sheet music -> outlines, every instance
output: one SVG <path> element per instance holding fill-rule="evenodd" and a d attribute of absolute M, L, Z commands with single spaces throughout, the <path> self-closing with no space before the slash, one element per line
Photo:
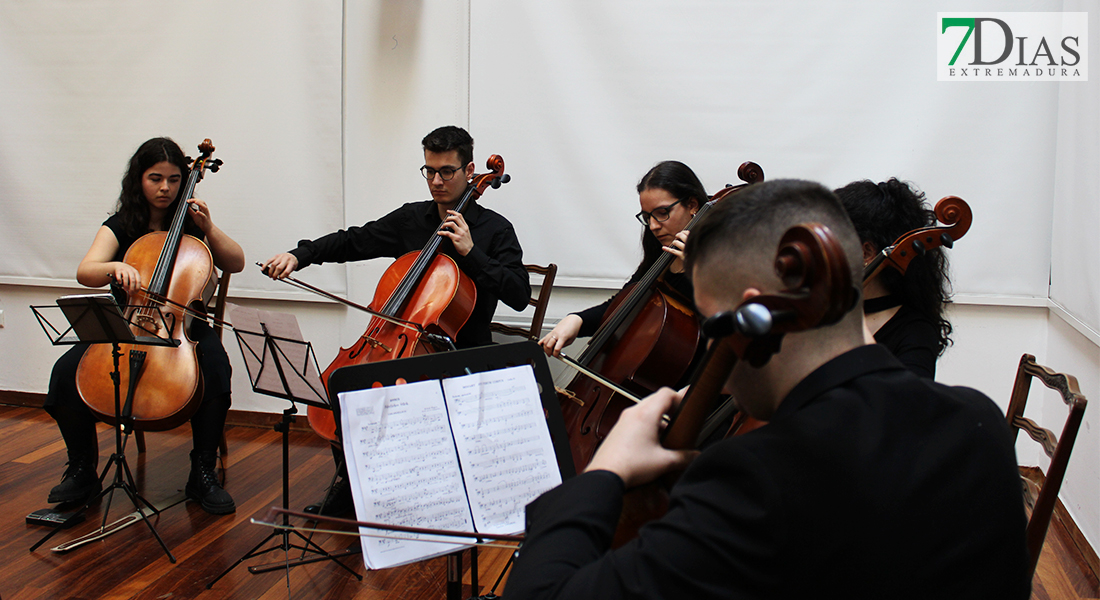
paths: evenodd
<path fill-rule="evenodd" d="M 443 386 L 475 523 L 479 532 L 512 534 L 524 531 L 524 507 L 544 492 L 562 482 L 532 366 L 523 366 L 484 372 L 443 380 Z"/>
<path fill-rule="evenodd" d="M 447 417 L 447 412 L 439 380 L 430 380 L 402 385 L 339 393 L 345 451 L 358 520 L 409 526 L 466 531 L 474 530 Z M 366 567 L 373 569 L 395 566 L 454 551 L 467 546 L 463 544 L 385 539 L 364 536 L 361 540 Z M 385 532 L 363 529 L 361 533 L 376 534 Z M 427 540 L 441 539 L 433 536 L 418 536 Z"/>

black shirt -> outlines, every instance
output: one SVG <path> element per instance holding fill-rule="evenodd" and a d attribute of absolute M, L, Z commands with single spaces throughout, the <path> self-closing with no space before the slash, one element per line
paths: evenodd
<path fill-rule="evenodd" d="M 968 598 L 1027 599 L 1030 587 L 1026 575 L 1025 519 L 1012 438 L 1003 415 L 991 400 L 973 389 L 946 386 L 915 376 L 878 344 L 853 349 L 813 371 L 788 394 L 767 426 L 709 447 L 692 463 L 671 491 L 669 513 L 644 527 L 637 538 L 617 550 L 608 551 L 623 496 L 623 482 L 610 471 L 583 473 L 540 497 L 527 507 L 527 536 L 503 597 L 531 599 L 554 598 L 723 598 Z"/>
<path fill-rule="evenodd" d="M 901 305 L 900 309 L 874 334 L 875 341 L 884 346 L 903 364 L 921 377 L 934 379 L 939 350 L 939 328 L 937 324 L 906 305 Z"/>
<path fill-rule="evenodd" d="M 463 215 L 470 229 L 474 246 L 466 256 L 459 255 L 449 239 L 444 238 L 439 251 L 455 260 L 459 268 L 474 280 L 477 291 L 477 299 L 472 314 L 457 335 L 456 346 L 464 348 L 492 343 L 491 333 L 488 326 L 495 312 L 498 299 L 519 312 L 527 307 L 531 292 L 528 274 L 522 262 L 522 250 L 511 223 L 499 214 L 472 201 Z M 315 240 L 301 240 L 296 249 L 290 251 L 299 261 L 299 269 L 314 264 L 354 261 L 382 257 L 398 258 L 406 253 L 423 249 L 440 224 L 438 209 L 433 200 L 406 204 L 378 220 L 332 233 Z"/>
<path fill-rule="evenodd" d="M 596 332 L 603 320 L 607 310 L 617 295 L 600 304 L 576 313 L 582 320 L 582 326 L 577 337 L 587 337 L 592 335 Z M 670 271 L 666 271 L 663 276 L 664 282 L 684 298 L 694 311 L 693 288 L 690 278 L 686 273 L 674 273 Z M 637 271 L 624 286 L 624 288 L 639 281 L 646 273 Z"/>

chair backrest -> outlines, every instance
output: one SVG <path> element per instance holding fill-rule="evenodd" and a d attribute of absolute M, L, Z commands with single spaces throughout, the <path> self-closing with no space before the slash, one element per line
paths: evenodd
<path fill-rule="evenodd" d="M 228 288 L 231 273 L 223 271 L 218 280 L 217 287 L 212 298 L 212 304 L 207 305 L 209 314 L 219 321 L 224 321 L 224 318 Z M 223 339 L 223 327 L 216 324 L 214 326 L 219 339 Z"/>
<path fill-rule="evenodd" d="M 1056 372 L 1035 362 L 1035 357 L 1025 353 L 1020 361 L 1006 417 L 1016 439 L 1020 430 L 1026 431 L 1031 438 L 1040 444 L 1051 461 L 1045 478 L 1031 474 L 1036 470 L 1020 467 L 1025 501 L 1032 510 L 1027 529 L 1027 543 L 1030 556 L 1030 572 L 1034 573 L 1054 509 L 1057 498 L 1087 403 L 1074 376 Z M 1060 436 L 1056 437 L 1053 432 L 1040 426 L 1032 420 L 1023 416 L 1033 378 L 1038 379 L 1048 388 L 1058 391 L 1070 410 Z"/>
<path fill-rule="evenodd" d="M 524 266 L 529 273 L 539 274 L 543 277 L 537 297 L 529 299 L 528 304 L 535 307 L 530 327 L 526 329 L 494 322 L 490 324 L 490 331 L 536 340 L 540 338 L 545 315 L 557 270 L 557 264 L 551 263 L 545 267 L 537 265 L 525 264 Z"/>

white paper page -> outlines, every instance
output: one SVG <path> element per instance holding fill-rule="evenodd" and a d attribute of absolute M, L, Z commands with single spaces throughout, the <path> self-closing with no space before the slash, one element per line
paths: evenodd
<path fill-rule="evenodd" d="M 512 534 L 524 531 L 524 506 L 544 492 L 562 482 L 532 367 L 525 365 L 443 380 L 449 412 L 477 530 L 486 533 Z"/>
<path fill-rule="evenodd" d="M 362 521 L 418 527 L 464 531 L 474 531 L 438 379 L 416 383 L 340 393 L 343 439 L 357 518 Z M 364 561 L 368 569 L 388 568 L 468 547 L 462 544 L 362 537 Z M 362 533 L 436 540 L 440 537 L 388 532 L 362 528 Z"/>

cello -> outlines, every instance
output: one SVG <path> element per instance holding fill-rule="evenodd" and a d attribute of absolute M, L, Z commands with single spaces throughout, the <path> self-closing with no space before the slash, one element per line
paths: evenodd
<path fill-rule="evenodd" d="M 732 369 L 740 359 L 757 368 L 764 366 L 779 349 L 783 335 L 836 323 L 855 305 L 859 296 L 858 289 L 854 286 L 844 252 L 827 227 L 814 223 L 793 226 L 781 237 L 774 266 L 786 289 L 782 292 L 752 297 L 734 310 L 713 316 L 704 323 L 703 330 L 711 341 L 704 359 L 693 375 L 688 391 L 662 434 L 661 443 L 665 448 L 678 450 L 696 448 L 702 439 L 701 430 L 713 408 Z M 611 547 L 618 547 L 635 537 L 641 525 L 665 514 L 668 504 L 667 491 L 675 481 L 675 475 L 670 475 L 660 480 L 628 491 L 623 499 L 623 510 Z M 743 433 L 730 431 L 729 436 Z"/>
<path fill-rule="evenodd" d="M 207 169 L 217 173 L 223 161 L 210 158 L 215 148 L 207 138 L 199 145 L 200 155 L 193 163 L 170 226 L 167 231 L 148 233 L 135 241 L 122 260 L 137 269 L 147 286 L 128 300 L 126 314 L 135 335 L 168 338 L 181 341 L 178 346 L 138 346 L 121 343 L 120 350 L 131 358 L 128 363 L 120 363 L 120 387 L 128 389 L 123 421 L 130 421 L 135 429 L 154 431 L 173 429 L 194 415 L 203 397 L 203 380 L 195 343 L 187 336 L 191 321 L 190 310 L 203 313 L 216 285 L 213 257 L 205 243 L 183 232 L 189 201 Z M 111 344 L 92 344 L 82 358 L 77 371 L 77 390 L 83 401 L 100 420 L 113 424 L 116 420 Z"/>
<path fill-rule="evenodd" d="M 642 397 L 666 385 L 675 385 L 688 370 L 696 353 L 700 339 L 699 325 L 690 298 L 684 298 L 663 283 L 663 276 L 674 260 L 672 254 L 664 253 L 639 281 L 620 292 L 612 301 L 600 326 L 576 362 L 581 371 L 560 394 L 561 407 L 576 468 L 579 472 L 591 459 L 597 447 L 617 420 L 619 414 L 633 402 L 614 389 L 613 385 Z M 685 229 L 689 230 L 704 217 L 717 202 L 764 178 L 763 170 L 756 163 L 746 162 L 738 168 L 738 176 L 745 184 L 725 187 L 703 204 Z M 586 375 L 585 370 L 601 375 L 603 382 Z"/>
<path fill-rule="evenodd" d="M 941 247 L 953 248 L 953 243 L 964 236 L 972 225 L 972 212 L 968 204 L 957 196 L 947 196 L 938 201 L 934 209 L 934 213 L 938 221 L 948 226 L 944 227 L 933 226 L 916 229 L 900 236 L 895 242 L 878 253 L 865 267 L 862 281 L 867 282 L 875 277 L 887 266 L 891 266 L 904 275 L 909 264 L 913 259 L 931 250 Z"/>
<path fill-rule="evenodd" d="M 477 291 L 474 282 L 460 270 L 454 260 L 439 251 L 444 238 L 437 233 L 444 226 L 442 221 L 422 250 L 407 253 L 396 260 L 383 274 L 378 284 L 372 301 L 366 310 L 373 315 L 365 331 L 351 347 L 341 349 L 320 377 L 326 388 L 329 376 L 337 369 L 346 366 L 389 360 L 424 354 L 454 347 L 451 342 L 471 315 L 476 301 Z M 510 181 L 502 156 L 492 154 L 485 164 L 490 172 L 474 176 L 454 210 L 461 213 L 489 187 L 496 189 Z M 333 411 L 310 405 L 307 410 L 308 421 L 316 433 L 331 441 L 338 441 Z"/>

